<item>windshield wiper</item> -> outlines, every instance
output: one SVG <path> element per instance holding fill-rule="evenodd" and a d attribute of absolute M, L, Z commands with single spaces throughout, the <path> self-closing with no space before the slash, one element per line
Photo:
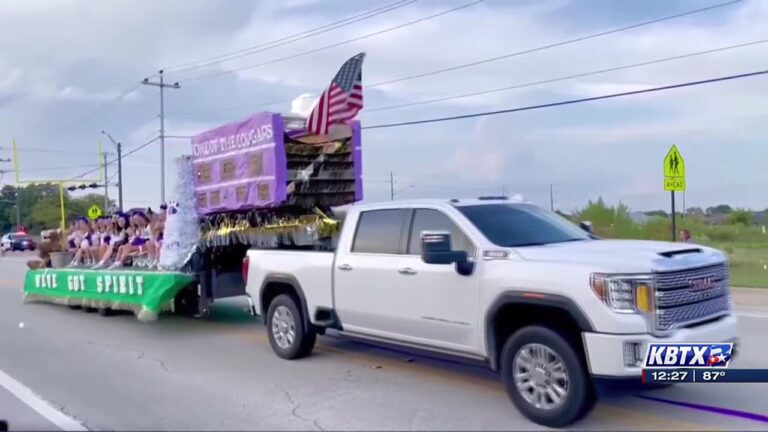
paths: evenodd
<path fill-rule="evenodd" d="M 569 239 L 557 241 L 541 242 L 533 242 L 517 244 L 508 247 L 521 247 L 536 246 L 540 246 L 554 244 L 569 242 L 580 241 L 586 241 L 590 239 L 584 238 L 573 238 Z"/>
<path fill-rule="evenodd" d="M 529 242 L 531 243 L 526 243 L 516 244 L 509 247 L 519 247 L 536 246 L 540 246 L 550 244 L 549 242 Z"/>

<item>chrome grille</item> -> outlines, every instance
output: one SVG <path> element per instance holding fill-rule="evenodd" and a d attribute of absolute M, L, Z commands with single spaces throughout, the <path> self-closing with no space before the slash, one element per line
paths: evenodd
<path fill-rule="evenodd" d="M 729 312 L 729 286 L 728 269 L 726 263 L 697 269 L 666 273 L 659 273 L 655 275 L 656 329 L 660 331 L 666 331 L 676 327 L 687 326 L 724 315 Z"/>

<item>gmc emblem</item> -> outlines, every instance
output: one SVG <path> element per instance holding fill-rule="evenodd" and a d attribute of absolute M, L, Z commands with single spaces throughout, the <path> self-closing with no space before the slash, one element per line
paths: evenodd
<path fill-rule="evenodd" d="M 703 278 L 705 279 L 700 279 L 689 281 L 689 286 L 690 290 L 696 292 L 711 289 L 715 287 L 715 282 L 713 278 Z"/>

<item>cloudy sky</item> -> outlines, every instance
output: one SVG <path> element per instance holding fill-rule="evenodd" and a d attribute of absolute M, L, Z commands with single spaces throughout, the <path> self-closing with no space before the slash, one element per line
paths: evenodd
<path fill-rule="evenodd" d="M 2 0 L 0 8 L 0 158 L 11 157 L 8 146 L 17 139 L 22 179 L 67 178 L 95 168 L 98 140 L 111 151 L 112 146 L 99 132 L 106 128 L 129 151 L 158 135 L 159 90 L 138 83 L 163 67 L 167 80 L 180 82 L 181 89 L 166 90 L 167 135 L 182 137 L 265 110 L 289 113 L 295 98 L 304 105 L 323 90 L 344 60 L 361 51 L 368 53 L 364 67 L 365 107 L 360 119 L 366 126 L 535 105 L 768 69 L 768 43 L 617 71 L 479 95 L 389 109 L 385 108 L 524 84 L 768 39 L 768 1 L 746 0 L 704 12 L 562 46 L 418 78 L 400 79 L 484 60 L 709 6 L 726 0 L 524 0 L 421 0 L 415 1 L 287 0 L 257 1 L 235 0 Z M 399 198 L 473 196 L 515 191 L 548 207 L 551 183 L 556 208 L 570 211 L 599 196 L 641 210 L 669 207 L 669 195 L 662 190 L 661 160 L 669 146 L 676 143 L 685 158 L 688 176 L 687 207 L 721 204 L 766 209 L 768 145 L 768 75 L 709 85 L 552 108 L 445 122 L 365 131 L 363 137 L 366 200 L 389 199 L 389 172 L 394 172 Z M 160 144 L 154 143 L 124 159 L 126 206 L 159 204 Z M 190 151 L 188 138 L 167 139 L 168 194 L 174 189 L 173 157 Z M 332 28 L 328 24 L 367 13 L 367 18 Z M 210 62 L 237 51 L 246 55 L 225 62 Z"/>

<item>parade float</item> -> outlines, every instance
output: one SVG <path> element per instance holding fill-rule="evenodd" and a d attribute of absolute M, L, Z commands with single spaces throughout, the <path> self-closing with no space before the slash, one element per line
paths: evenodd
<path fill-rule="evenodd" d="M 221 297 L 246 296 L 250 302 L 252 314 L 256 312 L 246 288 L 246 251 L 251 248 L 309 249 L 326 250 L 333 249 L 340 222 L 333 209 L 362 199 L 361 125 L 354 117 L 363 106 L 361 69 L 365 54 L 361 53 L 345 62 L 307 116 L 263 112 L 201 133 L 191 139 L 191 154 L 177 159 L 177 182 L 174 199 L 166 208 L 166 221 L 157 269 L 149 270 L 141 266 L 142 258 L 134 257 L 133 266 L 107 269 L 65 268 L 53 265 L 55 254 L 65 254 L 63 234 L 57 242 L 49 242 L 41 248 L 41 261 L 30 263 L 24 286 L 24 301 L 43 301 L 108 314 L 115 310 L 132 311 L 140 321 L 153 321 L 164 311 L 197 316 L 208 314 L 210 304 Z M 65 235 L 64 184 L 60 182 L 62 225 L 61 232 Z"/>
<path fill-rule="evenodd" d="M 191 154 L 177 159 L 177 184 L 173 201 L 169 203 L 158 270 L 148 270 L 136 266 L 116 269 L 58 268 L 43 266 L 27 271 L 24 289 L 24 301 L 40 301 L 99 311 L 102 315 L 116 310 L 131 311 L 142 321 L 154 321 L 161 312 L 168 311 L 193 315 L 205 315 L 214 299 L 247 295 L 241 268 L 248 248 L 283 248 L 332 249 L 339 222 L 332 209 L 362 199 L 360 124 L 353 119 L 327 136 L 310 135 L 304 127 L 305 119 L 266 112 L 204 132 L 192 138 Z"/>

